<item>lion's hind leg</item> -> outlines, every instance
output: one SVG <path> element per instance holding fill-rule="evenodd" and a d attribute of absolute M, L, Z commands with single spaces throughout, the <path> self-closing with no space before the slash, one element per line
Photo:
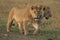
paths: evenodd
<path fill-rule="evenodd" d="M 10 30 L 13 20 L 8 20 L 7 27 L 7 32 L 10 32 Z"/>

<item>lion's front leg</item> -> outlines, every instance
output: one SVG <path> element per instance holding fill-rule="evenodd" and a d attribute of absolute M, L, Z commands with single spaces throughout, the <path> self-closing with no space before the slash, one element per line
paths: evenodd
<path fill-rule="evenodd" d="M 36 30 L 32 33 L 35 34 L 39 31 L 37 30 L 39 30 L 38 25 L 37 23 L 32 23 L 32 24 L 35 29 Z"/>
<path fill-rule="evenodd" d="M 19 33 L 22 33 L 22 23 L 18 22 L 18 27 Z"/>

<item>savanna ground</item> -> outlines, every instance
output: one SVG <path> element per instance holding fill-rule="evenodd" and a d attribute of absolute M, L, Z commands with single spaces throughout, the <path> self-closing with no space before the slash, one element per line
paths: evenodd
<path fill-rule="evenodd" d="M 60 40 L 60 0 L 0 0 L 0 40 Z M 40 32 L 37 35 L 28 35 L 28 36 L 26 36 L 22 34 L 19 34 L 18 30 L 15 24 L 15 27 L 14 28 L 12 28 L 13 31 L 9 33 L 9 36 L 4 35 L 6 34 L 6 23 L 7 23 L 8 14 L 10 14 L 8 13 L 12 7 L 19 6 L 19 7 L 25 7 L 26 5 L 32 5 L 37 3 L 39 3 L 39 4 L 48 5 L 51 8 L 52 17 L 48 20 L 43 19 L 40 27 Z M 30 31 L 33 31 L 33 28 L 30 28 Z M 16 24 L 16 23 L 15 23 Z"/>

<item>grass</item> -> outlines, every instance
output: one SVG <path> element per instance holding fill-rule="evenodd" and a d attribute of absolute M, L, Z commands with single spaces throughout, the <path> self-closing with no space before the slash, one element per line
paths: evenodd
<path fill-rule="evenodd" d="M 0 40 L 60 40 L 60 1 L 58 0 L 0 0 Z M 17 6 L 21 7 L 25 7 L 26 5 L 30 5 L 37 4 L 35 3 L 40 4 L 47 5 L 51 8 L 52 18 L 51 18 L 48 20 L 43 19 L 40 27 L 38 28 L 40 28 L 40 32 L 36 35 L 32 35 L 24 36 L 22 33 L 22 35 L 18 33 L 17 25 L 14 29 L 13 27 L 13 31 L 11 33 L 10 32 L 8 37 L 4 35 L 6 32 L 6 26 L 8 15 L 9 12 L 11 8 Z M 30 31 L 33 31 L 33 28 L 30 28 Z"/>

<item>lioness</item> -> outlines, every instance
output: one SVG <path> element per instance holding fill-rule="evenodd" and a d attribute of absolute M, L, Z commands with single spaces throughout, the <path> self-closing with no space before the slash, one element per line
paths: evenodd
<path fill-rule="evenodd" d="M 31 23 L 35 29 L 36 30 L 32 33 L 36 34 L 38 30 L 39 24 L 40 23 L 42 18 L 45 17 L 47 19 L 49 19 L 51 16 L 51 12 L 49 11 L 51 11 L 49 7 L 41 5 L 37 6 L 38 5 L 34 6 L 22 8 L 15 7 L 11 9 L 11 12 L 10 10 L 8 19 L 7 26 L 7 32 L 11 31 L 10 30 L 10 29 L 13 19 L 16 20 L 16 21 L 18 25 L 19 33 L 22 26 L 23 24 L 24 33 L 25 35 L 28 34 L 28 29 L 27 31 L 28 27 L 28 25 L 27 27 L 28 23 Z"/>
<path fill-rule="evenodd" d="M 16 7 L 12 8 L 10 12 L 9 11 L 9 15 L 7 25 L 7 32 L 11 31 L 10 30 L 10 29 L 13 19 L 16 20 L 16 23 L 17 21 L 19 32 L 22 26 L 20 25 L 23 25 L 24 33 L 25 35 L 28 34 L 28 29 L 27 31 L 28 28 L 27 27 L 28 23 L 31 23 L 35 29 L 34 34 L 38 31 L 38 25 L 36 20 L 34 20 L 38 18 L 38 15 L 40 18 L 40 12 L 41 8 L 36 6 L 32 6 L 30 7 L 20 8 Z"/>

